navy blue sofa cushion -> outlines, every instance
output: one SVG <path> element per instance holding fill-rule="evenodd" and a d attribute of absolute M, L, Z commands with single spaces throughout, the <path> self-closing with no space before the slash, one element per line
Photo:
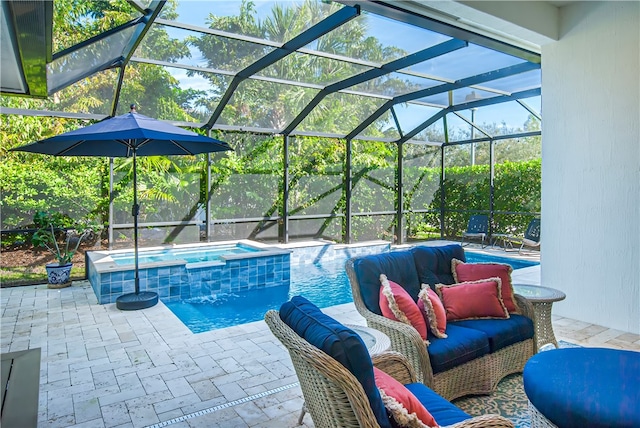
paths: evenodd
<path fill-rule="evenodd" d="M 423 246 L 417 246 L 410 249 L 410 251 L 413 255 L 416 270 L 421 284 L 428 284 L 435 292 L 435 284 L 454 284 L 454 280 L 451 268 L 451 260 L 454 258 L 466 262 L 466 258 L 463 248 L 457 244 L 435 247 Z"/>
<path fill-rule="evenodd" d="M 472 417 L 421 383 L 413 383 L 404 385 L 428 410 L 440 426 L 448 426 L 471 418 Z"/>
<path fill-rule="evenodd" d="M 408 251 L 395 251 L 393 252 L 371 255 L 356 259 L 353 266 L 357 277 L 364 304 L 371 312 L 382 315 L 379 304 L 380 274 L 385 274 L 389 280 L 397 283 L 403 287 L 416 302 L 421 285 L 415 267 L 412 254 Z"/>
<path fill-rule="evenodd" d="M 509 319 L 485 319 L 456 321 L 452 321 L 447 324 L 447 334 L 449 326 L 455 325 L 461 327 L 474 329 L 484 332 L 488 338 L 489 342 L 490 352 L 492 353 L 519 342 L 533 338 L 534 334 L 534 328 L 532 320 L 524 316 L 512 313 Z"/>
<path fill-rule="evenodd" d="M 640 352 L 598 348 L 570 348 L 537 353 L 525 365 L 523 376 L 524 390 L 530 402 L 554 424 L 564 427 L 640 427 Z"/>
<path fill-rule="evenodd" d="M 478 330 L 461 327 L 456 325 L 448 324 L 446 332 L 448 337 L 444 339 L 437 338 L 430 333 L 428 337 L 430 344 L 427 348 L 433 373 L 440 373 L 488 354 L 490 350 L 489 345 L 489 341 L 486 334 Z"/>
<path fill-rule="evenodd" d="M 316 306 L 303 297 L 295 296 L 290 300 L 282 305 L 279 313 L 281 320 L 285 323 L 300 336 L 338 361 L 354 375 L 361 383 L 370 403 L 371 407 L 380 426 L 387 428 L 391 428 L 387 413 L 378 390 L 375 385 L 375 381 L 371 359 L 367 349 L 360 336 L 350 329 L 324 313 Z"/>

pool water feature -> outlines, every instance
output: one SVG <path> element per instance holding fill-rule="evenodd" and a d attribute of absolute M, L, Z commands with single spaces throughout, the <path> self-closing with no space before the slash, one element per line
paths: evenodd
<path fill-rule="evenodd" d="M 312 263 L 291 263 L 291 287 L 280 287 L 232 293 L 180 301 L 165 302 L 166 306 L 194 333 L 199 333 L 261 320 L 269 309 L 279 309 L 282 303 L 297 295 L 302 295 L 321 308 L 352 302 L 353 300 L 345 266 L 348 256 L 335 256 L 327 260 L 317 256 Z M 465 255 L 469 263 L 487 262 L 506 263 L 512 265 L 516 269 L 540 264 L 535 262 L 466 251 Z M 291 255 L 302 261 L 309 258 L 296 256 L 296 250 Z M 370 254 L 376 254 L 375 250 Z"/>
<path fill-rule="evenodd" d="M 303 264 L 291 266 L 291 286 L 266 288 L 219 295 L 202 298 L 188 299 L 181 301 L 164 302 L 166 306 L 195 334 L 221 328 L 243 324 L 263 319 L 265 313 L 270 309 L 278 309 L 282 303 L 297 295 L 303 295 L 321 308 L 346 303 L 352 302 L 352 296 L 345 269 L 345 260 Z"/>
<path fill-rule="evenodd" d="M 144 291 L 155 291 L 164 302 L 196 298 L 203 298 L 249 290 L 290 285 L 290 250 L 280 248 L 246 240 L 232 242 L 178 245 L 162 247 L 144 248 L 139 251 L 139 267 L 140 289 Z M 112 303 L 122 294 L 135 292 L 133 253 L 129 250 L 116 250 L 114 251 L 88 251 L 86 257 L 87 275 L 100 304 Z"/>

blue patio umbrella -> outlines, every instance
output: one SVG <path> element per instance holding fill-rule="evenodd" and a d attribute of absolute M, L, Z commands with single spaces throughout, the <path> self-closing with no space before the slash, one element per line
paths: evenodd
<path fill-rule="evenodd" d="M 135 292 L 121 295 L 116 299 L 116 306 L 122 310 L 134 310 L 147 308 L 155 305 L 158 301 L 158 293 L 147 291 L 141 292 L 138 269 L 138 218 L 136 156 L 178 155 L 190 155 L 231 150 L 233 149 L 225 142 L 201 135 L 137 113 L 133 104 L 130 113 L 106 119 L 95 124 L 26 145 L 10 149 L 14 151 L 21 151 L 60 156 L 133 157 L 133 176 L 134 196 L 132 210 L 134 221 L 134 253 L 135 275 Z"/>

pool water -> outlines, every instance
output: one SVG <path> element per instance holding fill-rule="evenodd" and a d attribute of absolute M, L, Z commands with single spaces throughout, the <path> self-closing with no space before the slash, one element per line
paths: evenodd
<path fill-rule="evenodd" d="M 272 287 L 237 293 L 164 303 L 194 334 L 261 320 L 269 309 L 279 309 L 282 303 L 297 295 L 302 295 L 321 308 L 352 302 L 351 290 L 345 268 L 345 260 L 340 261 L 295 265 L 291 265 L 291 287 Z M 478 253 L 466 252 L 467 262 L 493 262 L 510 264 L 516 269 L 536 265 L 540 263 L 504 257 L 490 256 Z"/>
<path fill-rule="evenodd" d="M 146 250 L 138 252 L 138 260 L 140 264 L 166 261 L 179 259 L 184 260 L 188 263 L 207 262 L 221 260 L 221 256 L 226 255 L 241 254 L 260 251 L 260 249 L 241 244 L 231 244 L 227 245 L 216 245 L 209 248 L 198 247 L 190 248 L 151 250 Z M 116 265 L 130 265 L 134 264 L 134 252 L 127 252 L 129 253 L 113 254 L 112 257 Z"/>
<path fill-rule="evenodd" d="M 269 309 L 278 309 L 283 303 L 289 299 L 289 287 L 285 286 L 272 287 L 240 292 L 212 297 L 205 297 L 164 303 L 193 333 L 200 333 L 226 327 L 238 325 L 260 320 Z"/>
<path fill-rule="evenodd" d="M 486 263 L 490 262 L 495 263 L 501 263 L 508 264 L 512 266 L 514 270 L 518 269 L 538 265 L 540 264 L 537 262 L 517 259 L 506 257 L 490 255 L 479 253 L 465 251 L 465 255 L 467 263 Z"/>
<path fill-rule="evenodd" d="M 270 309 L 279 309 L 282 303 L 297 295 L 303 295 L 309 300 L 321 308 L 351 302 L 352 298 L 350 287 L 344 266 L 345 261 L 314 264 L 295 265 L 291 266 L 291 287 L 283 286 L 271 287 L 216 296 L 210 296 L 173 302 L 166 302 L 165 305 L 194 333 L 199 333 L 221 328 L 238 325 L 263 319 L 265 313 Z"/>

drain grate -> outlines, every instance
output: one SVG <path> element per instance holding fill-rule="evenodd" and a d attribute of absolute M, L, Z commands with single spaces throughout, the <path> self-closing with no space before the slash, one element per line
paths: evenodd
<path fill-rule="evenodd" d="M 232 401 L 206 409 L 172 419 L 152 425 L 145 427 L 148 428 L 160 428 L 165 427 L 197 417 L 241 404 L 248 402 L 280 392 L 300 385 L 296 382 L 291 384 L 285 385 L 271 390 L 256 394 L 240 399 Z"/>

